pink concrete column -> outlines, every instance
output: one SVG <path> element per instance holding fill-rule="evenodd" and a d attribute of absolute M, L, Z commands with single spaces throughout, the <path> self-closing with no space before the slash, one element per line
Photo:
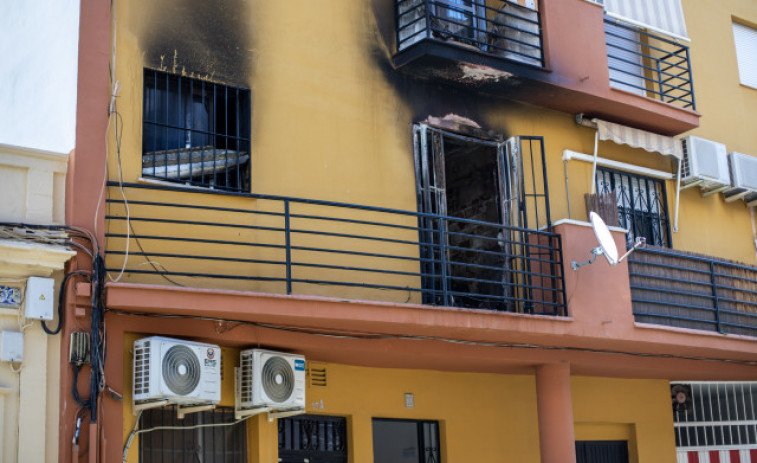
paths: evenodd
<path fill-rule="evenodd" d="M 536 378 L 537 403 L 540 438 L 541 463 L 576 463 L 575 444 L 575 438 L 570 381 L 570 365 L 567 363 L 544 364 L 537 367 Z"/>

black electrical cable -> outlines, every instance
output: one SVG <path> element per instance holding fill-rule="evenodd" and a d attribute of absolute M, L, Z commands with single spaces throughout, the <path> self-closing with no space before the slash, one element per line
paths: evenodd
<path fill-rule="evenodd" d="M 48 328 L 44 320 L 41 321 L 42 329 L 49 335 L 56 335 L 61 331 L 63 318 L 64 295 L 67 281 L 71 276 L 78 275 L 89 277 L 89 272 L 79 270 L 77 271 L 73 271 L 66 274 L 64 276 L 59 289 L 57 313 L 58 321 L 56 328 L 52 330 Z"/>
<path fill-rule="evenodd" d="M 72 395 L 75 401 L 83 408 L 89 408 L 91 399 L 89 400 L 82 400 L 79 394 L 77 386 L 78 384 L 78 378 L 81 366 L 72 363 L 73 376 Z"/>
<path fill-rule="evenodd" d="M 90 350 L 91 367 L 90 376 L 90 398 L 89 402 L 90 414 L 90 423 L 97 423 L 97 399 L 100 387 L 100 362 L 102 345 L 100 341 L 100 332 L 103 316 L 103 297 L 102 292 L 105 279 L 105 268 L 103 259 L 101 255 L 97 254 L 93 260 L 93 265 L 91 279 L 92 284 L 91 305 L 91 343 Z"/>

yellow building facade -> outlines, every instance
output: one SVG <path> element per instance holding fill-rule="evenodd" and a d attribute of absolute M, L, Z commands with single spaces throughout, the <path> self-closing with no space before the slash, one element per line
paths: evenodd
<path fill-rule="evenodd" d="M 103 349 L 98 411 L 79 450 L 131 462 L 225 455 L 226 461 L 421 462 L 671 462 L 686 456 L 670 382 L 731 382 L 755 387 L 757 346 L 754 191 L 732 184 L 725 151 L 725 181 L 704 181 L 694 166 L 696 137 L 725 145 L 727 151 L 757 156 L 750 115 L 757 114 L 757 91 L 743 74 L 757 64 L 738 54 L 733 29 L 757 25 L 757 5 L 748 0 L 665 2 L 672 10 L 650 14 L 586 0 L 494 1 L 369 0 L 183 2 L 134 0 L 107 8 L 83 1 L 82 50 L 100 58 L 79 64 L 92 92 L 79 98 L 101 111 L 79 117 L 79 130 L 107 130 L 107 150 L 102 136 L 77 141 L 72 217 L 97 222 L 105 258 Z M 154 335 L 220 347 L 217 408 L 176 415 L 189 401 L 135 399 L 136 378 L 144 370 L 134 342 Z M 242 419 L 234 383 L 241 352 L 254 347 L 302 356 L 305 399 L 294 416 L 276 415 L 276 406 Z M 597 243 L 587 219 L 592 204 L 603 204 L 613 243 L 622 250 L 644 237 L 647 245 L 622 262 L 570 266 L 591 258 Z M 693 446 L 698 451 L 749 452 L 757 443 L 744 439 Z M 62 456 L 75 430 L 64 422 L 60 439 Z M 603 128 L 620 136 L 599 141 Z M 86 304 L 83 292 L 72 303 Z M 60 420 L 73 422 L 70 410 Z"/>

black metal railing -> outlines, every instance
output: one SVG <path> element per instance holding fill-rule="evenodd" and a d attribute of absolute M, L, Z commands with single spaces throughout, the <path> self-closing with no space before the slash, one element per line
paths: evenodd
<path fill-rule="evenodd" d="M 353 299 L 431 304 L 549 315 L 566 315 L 561 240 L 557 234 L 464 219 L 376 207 L 277 196 L 215 192 L 127 183 L 128 213 L 117 188 L 108 200 L 106 266 L 112 277 L 124 271 L 126 281 L 247 290 L 286 294 L 319 295 Z M 473 224 L 478 233 L 460 232 L 459 224 Z M 427 243 L 420 239 L 434 233 L 446 235 Z M 439 226 L 425 228 L 418 223 L 435 223 Z M 218 195 L 223 195 L 225 207 L 219 207 Z"/>
<path fill-rule="evenodd" d="M 685 108 L 696 109 L 688 46 L 656 34 L 606 18 L 605 26 L 610 82 L 613 87 L 625 90 Z"/>
<path fill-rule="evenodd" d="M 660 249 L 642 249 L 633 253 L 629 259 L 629 270 L 633 311 L 636 321 L 731 334 L 757 336 L 757 268 L 723 260 L 676 251 Z"/>
<path fill-rule="evenodd" d="M 502 1 L 500 8 L 493 8 L 479 1 L 461 0 L 395 0 L 395 9 L 397 32 L 397 47 L 399 51 L 425 39 L 435 39 L 473 48 L 478 51 L 536 66 L 544 67 L 544 62 L 540 16 L 537 10 L 521 6 L 515 2 Z"/>

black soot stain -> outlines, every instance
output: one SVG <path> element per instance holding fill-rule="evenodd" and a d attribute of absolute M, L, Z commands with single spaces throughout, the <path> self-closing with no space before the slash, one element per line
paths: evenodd
<path fill-rule="evenodd" d="M 148 0 L 143 3 L 143 22 L 140 26 L 140 44 L 145 56 L 145 66 L 174 73 L 200 77 L 221 83 L 245 87 L 249 86 L 249 77 L 252 71 L 252 44 L 250 2 L 243 0 Z"/>

